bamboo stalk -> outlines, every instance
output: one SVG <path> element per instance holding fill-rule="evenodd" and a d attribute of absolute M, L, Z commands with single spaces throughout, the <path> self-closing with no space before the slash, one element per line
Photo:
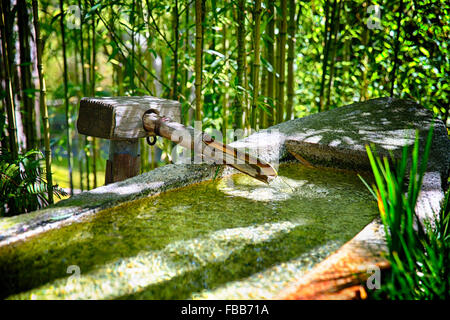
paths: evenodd
<path fill-rule="evenodd" d="M 226 143 L 227 137 L 228 115 L 228 109 L 229 95 L 228 90 L 229 84 L 230 83 L 226 82 L 224 84 L 222 100 L 222 131 L 223 143 Z M 227 31 L 227 27 L 226 23 L 223 23 L 222 30 L 222 37 L 223 53 L 225 61 L 224 71 L 227 75 L 228 73 L 228 67 L 227 54 L 228 46 Z"/>
<path fill-rule="evenodd" d="M 81 4 L 81 0 L 78 0 L 78 6 L 81 14 L 80 23 L 79 33 L 80 41 L 80 60 L 82 68 L 81 67 L 82 83 L 82 90 L 83 96 L 86 96 L 87 92 L 86 87 L 87 89 L 87 84 L 85 66 L 84 41 L 83 38 L 84 14 L 83 10 L 84 11 Z"/>
<path fill-rule="evenodd" d="M 178 65 L 179 61 L 178 60 L 179 38 L 179 23 L 178 4 L 178 0 L 175 0 L 175 2 L 173 12 L 173 22 L 174 35 L 173 33 L 174 42 L 173 63 L 174 71 L 172 83 L 173 88 L 171 89 L 173 90 L 172 99 L 178 101 L 179 97 L 178 90 L 179 92 L 178 85 Z"/>
<path fill-rule="evenodd" d="M 48 110 L 46 102 L 46 88 L 42 60 L 42 55 L 44 47 L 40 32 L 40 28 L 38 12 L 38 7 L 37 0 L 32 0 L 33 16 L 36 44 L 36 52 L 38 72 L 40 92 L 40 107 L 43 126 L 44 134 L 45 162 L 46 162 L 46 173 L 47 185 L 48 199 L 50 204 L 54 203 L 53 194 L 53 183 L 51 166 L 52 162 L 52 157 L 50 145 L 50 128 L 49 123 Z"/>
<path fill-rule="evenodd" d="M 0 130 L 0 148 L 4 150 L 7 150 L 9 142 L 8 140 L 8 145 L 6 142 L 4 130 Z M 0 85 L 2 85 L 5 77 L 4 75 L 3 53 L 1 53 L 0 56 L 0 66 L 2 66 L 2 68 L 0 68 Z M 7 114 L 4 104 L 5 103 L 0 103 L 0 114 L 5 115 Z M 0 44 L 0 51 L 2 51 L 1 48 L 2 48 Z M 0 10 L 0 14 L 1 16 L 1 12 Z M 1 36 L 1 32 L 0 34 Z"/>
<path fill-rule="evenodd" d="M 260 90 L 261 94 L 264 96 L 264 103 L 266 106 L 267 102 L 267 80 L 268 74 L 265 69 L 262 69 L 260 73 L 261 73 Z M 267 127 L 267 114 L 265 110 L 264 109 L 259 111 L 259 118 L 258 129 L 262 129 Z M 262 50 L 262 55 L 266 57 L 267 57 L 267 48 L 265 45 Z"/>
<path fill-rule="evenodd" d="M 185 115 L 182 120 L 186 124 L 190 124 L 190 104 L 189 102 L 190 90 L 187 86 L 189 75 L 189 68 L 185 68 L 184 71 L 183 87 L 184 91 L 184 105 L 188 107 L 181 115 Z M 190 13 L 190 0 L 186 0 L 185 9 L 185 37 L 184 44 L 185 56 L 189 57 L 190 53 L 190 45 L 189 41 L 190 33 L 189 23 Z M 189 65 L 189 59 L 185 59 L 185 65 Z"/>
<path fill-rule="evenodd" d="M 131 26 L 131 48 L 132 46 L 131 53 L 131 67 L 129 72 L 130 78 L 130 88 L 133 95 L 135 92 L 134 74 L 135 66 L 135 14 L 135 0 L 133 0 L 132 3 L 130 22 Z"/>
<path fill-rule="evenodd" d="M 281 20 L 281 29 L 279 37 L 279 68 L 278 70 L 279 76 L 277 92 L 277 112 L 276 110 L 277 118 L 277 123 L 283 122 L 284 108 L 284 101 L 285 97 L 284 96 L 286 69 L 285 65 L 286 59 L 286 48 L 287 20 L 287 0 L 281 0 L 280 10 Z"/>
<path fill-rule="evenodd" d="M 275 47 L 274 70 L 275 74 L 274 83 L 274 90 L 273 111 L 273 124 L 277 124 L 277 119 L 278 97 L 278 88 L 280 61 L 280 47 L 281 49 L 280 43 L 281 39 L 280 38 L 281 27 L 280 8 L 276 6 L 275 9 L 275 27 L 277 30 L 277 34 L 275 37 L 275 41 L 274 43 Z"/>
<path fill-rule="evenodd" d="M 80 0 L 78 0 L 78 7 L 80 11 L 81 15 L 80 20 L 79 37 L 80 45 L 79 44 L 80 52 L 81 73 L 82 79 L 82 94 L 85 98 L 87 95 L 87 79 L 85 67 L 85 60 L 83 32 L 83 27 L 85 22 L 84 19 L 84 11 Z M 86 147 L 88 143 L 87 137 L 85 135 L 84 139 L 80 139 L 81 138 L 79 135 L 80 152 L 83 150 L 85 160 L 84 162 L 86 173 L 86 186 L 88 191 L 90 188 L 90 184 L 89 179 L 90 175 L 89 160 L 88 154 L 86 151 Z M 80 186 L 83 191 L 82 177 L 80 177 Z M 80 167 L 82 167 L 83 163 L 80 163 Z M 81 176 L 81 170 L 80 173 Z"/>
<path fill-rule="evenodd" d="M 0 5 L 0 31 L 2 38 L 1 42 L 2 46 L 3 62 L 5 75 L 6 95 L 5 101 L 7 113 L 8 122 L 9 147 L 13 159 L 17 159 L 18 155 L 17 131 L 16 127 L 15 110 L 15 106 L 10 72 L 11 72 L 9 61 L 10 57 L 9 56 L 8 37 L 6 36 L 5 19 L 5 9 L 2 2 Z"/>
<path fill-rule="evenodd" d="M 96 57 L 96 34 L 95 25 L 96 21 L 95 16 L 93 16 L 91 25 L 92 29 L 92 37 L 91 39 L 92 43 L 91 48 L 91 52 L 92 56 L 91 57 L 90 70 L 91 78 L 90 76 L 91 86 L 91 96 L 95 98 L 96 92 L 96 79 L 95 75 Z M 98 186 L 97 181 L 97 140 L 94 136 L 92 139 L 92 158 L 93 186 L 95 188 Z M 94 3 L 94 1 L 91 1 L 91 7 Z"/>
<path fill-rule="evenodd" d="M 146 59 L 148 67 L 146 68 L 142 68 L 147 72 L 146 74 L 147 76 L 145 80 L 154 96 L 155 94 L 156 96 L 156 90 L 154 81 L 155 77 L 152 71 L 151 70 L 153 67 L 153 63 L 154 59 L 153 54 L 150 50 L 147 50 Z M 147 13 L 148 11 L 146 25 L 147 23 L 147 28 L 149 36 L 147 39 L 147 48 L 151 48 L 153 41 L 153 34 L 150 21 L 152 7 L 150 5 L 149 0 L 146 0 L 147 11 Z M 121 73 L 121 68 L 118 68 L 117 71 Z M 151 77 L 150 83 L 148 83 L 148 82 Z"/>
<path fill-rule="evenodd" d="M 367 78 L 368 68 L 369 61 L 368 60 L 367 47 L 369 35 L 369 31 L 366 27 L 363 32 L 361 38 L 362 36 L 361 42 L 364 47 L 362 62 L 361 61 L 363 68 L 362 75 L 362 79 L 361 83 L 362 83 L 360 90 L 360 101 L 363 101 L 367 99 L 367 94 L 368 82 Z M 330 78 L 331 76 L 331 68 L 330 70 Z"/>
<path fill-rule="evenodd" d="M 274 124 L 275 120 L 275 108 L 274 104 L 275 100 L 275 71 L 276 67 L 275 64 L 275 47 L 274 43 L 275 39 L 275 23 L 276 19 L 275 12 L 275 0 L 268 0 L 268 12 L 271 16 L 268 24 L 267 25 L 267 35 L 269 39 L 266 44 L 267 46 L 267 56 L 268 62 L 272 67 L 272 71 L 268 71 L 268 75 L 267 94 L 268 101 L 272 108 L 267 118 L 267 125 L 270 126 Z"/>
<path fill-rule="evenodd" d="M 394 45 L 394 64 L 391 72 L 390 79 L 391 84 L 390 93 L 390 97 L 393 97 L 394 93 L 394 87 L 396 80 L 396 73 L 399 61 L 398 57 L 400 48 L 400 44 L 399 37 L 401 30 L 401 22 L 403 15 L 403 9 L 404 1 L 400 0 L 399 12 L 397 22 L 397 28 L 396 37 Z"/>
<path fill-rule="evenodd" d="M 87 47 L 86 54 L 87 62 L 86 70 L 87 68 L 86 80 L 90 79 L 86 83 L 86 94 L 91 91 L 90 86 L 88 91 L 88 82 L 91 83 L 91 74 L 90 70 L 91 66 L 91 42 L 90 29 L 87 24 L 86 39 Z M 90 159 L 91 149 L 90 150 L 91 145 L 90 141 L 91 141 L 90 137 L 85 136 L 85 141 L 86 167 L 87 181 L 86 179 L 87 185 L 87 190 L 91 189 L 90 177 L 91 175 L 91 163 Z M 86 14 L 88 6 L 89 0 L 84 0 L 84 14 Z M 83 25 L 85 24 L 85 20 L 83 18 Z"/>
<path fill-rule="evenodd" d="M 196 53 L 195 58 L 195 91 L 196 99 L 195 97 L 196 104 L 195 121 L 202 121 L 202 98 L 201 94 L 202 80 L 202 57 L 203 53 L 202 40 L 203 29 L 202 22 L 202 0 L 195 0 L 195 23 L 196 27 L 195 44 L 195 49 Z"/>
<path fill-rule="evenodd" d="M 116 93 L 117 96 L 121 96 L 124 95 L 124 67 L 122 67 L 126 64 L 123 62 L 124 58 L 124 56 L 119 56 L 117 52 L 114 56 L 114 58 L 120 63 L 118 64 L 114 64 L 114 68 L 116 73 L 115 83 L 117 88 Z M 114 27 L 114 9 L 112 3 L 114 2 L 111 2 L 110 9 L 110 15 L 108 31 L 110 35 L 114 42 L 115 25 Z M 116 43 L 117 47 L 120 44 Z"/>
<path fill-rule="evenodd" d="M 77 156 L 79 175 L 79 187 L 81 191 L 84 191 L 84 183 L 83 179 L 84 175 L 83 162 L 83 152 L 82 154 L 83 146 L 83 139 L 81 139 L 81 135 L 76 131 L 77 151 Z M 78 43 L 79 33 L 73 33 L 73 37 L 72 41 L 76 44 L 74 48 L 74 83 L 80 84 L 80 77 L 79 62 L 80 64 L 79 57 L 79 50 Z M 77 103 L 79 106 L 81 96 L 78 92 L 77 95 Z"/>
<path fill-rule="evenodd" d="M 70 190 L 70 195 L 73 196 L 73 183 L 72 160 L 72 152 L 71 143 L 70 124 L 69 107 L 68 94 L 68 81 L 67 58 L 66 51 L 65 30 L 64 19 L 65 15 L 63 5 L 63 0 L 60 0 L 59 2 L 61 14 L 60 17 L 60 25 L 62 41 L 63 61 L 63 70 L 64 92 L 65 118 L 66 124 L 67 149 L 68 157 L 69 180 Z"/>
<path fill-rule="evenodd" d="M 146 146 L 146 143 L 144 139 L 140 139 L 139 143 L 140 145 L 140 173 L 144 173 L 144 172 L 148 171 L 147 165 L 148 161 L 148 154 Z"/>
<path fill-rule="evenodd" d="M 328 30 L 330 22 L 329 11 L 329 0 L 326 0 L 325 4 L 324 5 L 325 16 L 324 39 L 324 46 L 322 66 L 322 77 L 320 86 L 318 112 L 320 112 L 323 110 L 324 100 L 324 93 L 326 77 L 328 63 L 329 45 L 330 41 L 329 40 L 329 35 Z M 333 1 L 336 3 L 336 0 Z"/>
<path fill-rule="evenodd" d="M 249 95 L 248 91 L 249 85 L 248 73 L 249 75 L 248 69 L 247 56 L 245 55 L 243 60 L 244 62 L 243 71 L 244 69 L 243 75 L 244 79 L 243 86 L 243 127 L 246 133 L 248 133 L 250 129 L 250 123 L 251 113 L 249 101 Z M 246 48 L 247 42 L 248 41 L 244 38 L 245 47 Z M 248 52 L 247 49 L 245 49 L 245 52 Z"/>
<path fill-rule="evenodd" d="M 253 91 L 251 123 L 251 127 L 256 129 L 257 122 L 256 119 L 257 119 L 259 90 L 259 81 L 260 59 L 260 34 L 261 12 L 262 12 L 261 5 L 261 0 L 256 0 L 254 10 L 253 17 L 254 21 L 253 40 L 254 47 L 253 68 L 252 77 Z"/>
<path fill-rule="evenodd" d="M 351 60 L 351 37 L 348 35 L 346 35 L 345 40 L 343 46 L 343 62 L 347 62 L 343 65 L 341 72 L 341 76 L 345 85 L 348 85 L 349 81 L 350 74 L 349 73 L 350 68 L 349 68 Z M 346 13 L 347 11 L 347 4 L 344 0 L 343 2 L 343 6 L 345 19 L 346 19 L 345 24 L 347 24 L 351 21 Z"/>
<path fill-rule="evenodd" d="M 244 86 L 245 54 L 245 0 L 238 0 L 237 15 L 238 22 L 237 31 L 237 44 L 238 48 L 237 59 L 236 85 L 237 85 L 235 101 L 234 101 L 233 105 L 234 118 L 233 129 L 240 129 L 244 127 L 243 119 L 244 97 L 244 92 L 241 92 Z"/>
<path fill-rule="evenodd" d="M 156 168 L 157 168 L 158 162 L 157 164 L 156 157 L 156 148 L 155 146 L 151 146 L 151 159 L 152 157 L 151 168 L 152 170 Z"/>
<path fill-rule="evenodd" d="M 71 42 L 77 45 L 74 46 L 74 52 L 73 56 L 74 60 L 73 69 L 73 77 L 72 81 L 75 83 L 80 84 L 79 63 L 79 49 L 77 43 L 78 45 L 78 34 L 76 33 L 72 33 L 72 37 Z M 77 98 L 79 98 L 79 94 L 77 92 Z"/>
<path fill-rule="evenodd" d="M 337 42 L 337 36 L 339 31 L 340 23 L 340 14 L 342 6 L 345 1 L 341 1 L 337 6 L 337 11 L 335 16 L 333 16 L 332 29 L 333 29 L 332 36 L 332 42 L 330 62 L 330 68 L 328 84 L 327 97 L 327 101 L 325 106 L 325 110 L 329 110 L 330 105 L 331 101 L 331 91 L 333 87 L 334 74 Z M 367 29 L 365 29 L 364 32 L 367 33 Z M 366 73 L 367 65 L 364 72 Z"/>
<path fill-rule="evenodd" d="M 289 32 L 288 44 L 288 48 L 287 67 L 288 71 L 287 80 L 287 90 L 286 113 L 286 120 L 291 120 L 293 115 L 294 95 L 294 68 L 295 48 L 296 40 L 295 38 L 296 34 L 297 22 L 295 12 L 296 14 L 296 7 L 295 0 L 289 0 L 289 27 L 288 34 Z"/>
<path fill-rule="evenodd" d="M 18 0 L 16 5 L 18 14 L 18 23 L 20 55 L 20 71 L 21 93 L 21 99 L 23 104 L 24 116 L 24 125 L 26 140 L 26 150 L 30 150 L 36 147 L 37 143 L 36 138 L 35 113 L 34 108 L 34 101 L 29 91 L 33 91 L 34 87 L 32 83 L 30 48 L 30 39 L 29 18 L 27 6 L 25 0 Z"/>
<path fill-rule="evenodd" d="M 149 152 L 150 146 L 142 139 L 141 138 L 140 145 L 140 150 L 141 174 L 150 170 L 149 161 Z M 142 25 L 144 21 L 143 16 L 143 11 L 142 4 L 141 2 L 137 2 L 134 6 L 138 5 L 135 8 L 137 12 L 137 22 L 136 22 L 138 26 Z M 138 48 L 137 46 L 138 54 L 137 58 L 138 62 L 143 60 L 142 55 L 142 48 L 139 42 L 138 43 Z"/>

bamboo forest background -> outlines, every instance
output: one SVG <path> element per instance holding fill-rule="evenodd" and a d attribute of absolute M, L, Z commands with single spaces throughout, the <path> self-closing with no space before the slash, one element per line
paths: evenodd
<path fill-rule="evenodd" d="M 149 95 L 177 100 L 182 103 L 182 120 L 186 125 L 201 119 L 204 128 L 216 129 L 225 133 L 227 129 L 262 129 L 277 123 L 376 97 L 389 96 L 413 99 L 431 110 L 447 123 L 449 108 L 449 32 L 450 10 L 448 1 L 414 1 L 270 0 L 147 0 L 95 1 L 87 0 L 1 1 L 1 87 L 0 138 L 3 155 L 15 160 L 30 150 L 41 150 L 44 156 L 39 165 L 50 186 L 57 183 L 71 193 L 74 189 L 87 190 L 103 184 L 108 141 L 78 135 L 75 124 L 80 100 L 84 96 Z M 142 172 L 170 162 L 169 144 L 159 141 L 158 148 L 151 148 L 141 141 Z"/>

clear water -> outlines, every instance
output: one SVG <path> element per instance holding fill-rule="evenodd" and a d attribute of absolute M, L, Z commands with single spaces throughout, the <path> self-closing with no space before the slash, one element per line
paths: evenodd
<path fill-rule="evenodd" d="M 253 299 L 274 297 L 284 285 L 297 278 L 355 235 L 377 215 L 376 204 L 356 174 L 326 169 L 314 169 L 295 164 L 285 164 L 280 167 L 278 178 L 268 185 L 241 174 L 214 181 L 205 182 L 129 203 L 103 211 L 86 221 L 36 236 L 28 241 L 0 249 L 0 297 L 27 299 L 230 299 Z"/>

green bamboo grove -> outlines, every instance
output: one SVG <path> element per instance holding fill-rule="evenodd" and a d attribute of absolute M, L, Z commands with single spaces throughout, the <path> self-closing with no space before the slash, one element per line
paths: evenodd
<path fill-rule="evenodd" d="M 72 194 L 77 190 L 88 190 L 102 185 L 108 142 L 78 134 L 75 126 L 80 98 L 89 96 L 149 95 L 181 101 L 183 123 L 192 125 L 195 120 L 202 121 L 203 128 L 221 131 L 227 143 L 226 129 L 241 129 L 247 134 L 288 120 L 331 109 L 354 102 L 384 96 L 392 96 L 412 99 L 427 107 L 447 124 L 449 109 L 449 62 L 450 10 L 448 1 L 419 0 L 373 1 L 316 0 L 306 1 L 284 0 L 109 0 L 103 1 L 85 0 L 2 1 L 0 25 L 1 38 L 0 73 L 0 143 L 2 159 L 13 161 L 29 150 L 40 150 L 43 154 L 42 168 L 48 187 L 49 202 L 53 203 L 52 188 L 56 183 Z M 141 143 L 141 167 L 144 172 L 170 162 L 170 143 L 159 141 L 156 148 Z"/>

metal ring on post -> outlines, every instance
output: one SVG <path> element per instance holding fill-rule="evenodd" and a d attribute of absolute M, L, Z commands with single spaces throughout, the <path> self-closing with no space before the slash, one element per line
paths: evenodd
<path fill-rule="evenodd" d="M 160 119 L 158 119 L 158 120 L 154 122 L 154 126 L 155 126 L 152 131 L 152 136 L 155 136 L 154 139 L 153 143 L 149 141 L 149 137 L 147 137 L 147 143 L 150 145 L 154 145 L 156 142 L 156 135 L 157 136 L 161 134 L 159 133 L 160 123 Z M 150 109 L 146 111 L 143 116 L 143 121 L 145 116 L 145 115 L 152 114 L 152 113 L 158 116 L 159 116 L 159 111 L 155 109 Z"/>
<path fill-rule="evenodd" d="M 152 146 L 156 144 L 157 139 L 156 135 L 150 135 L 152 136 L 147 136 L 146 138 L 148 145 Z M 153 138 L 153 140 L 150 139 Z"/>

